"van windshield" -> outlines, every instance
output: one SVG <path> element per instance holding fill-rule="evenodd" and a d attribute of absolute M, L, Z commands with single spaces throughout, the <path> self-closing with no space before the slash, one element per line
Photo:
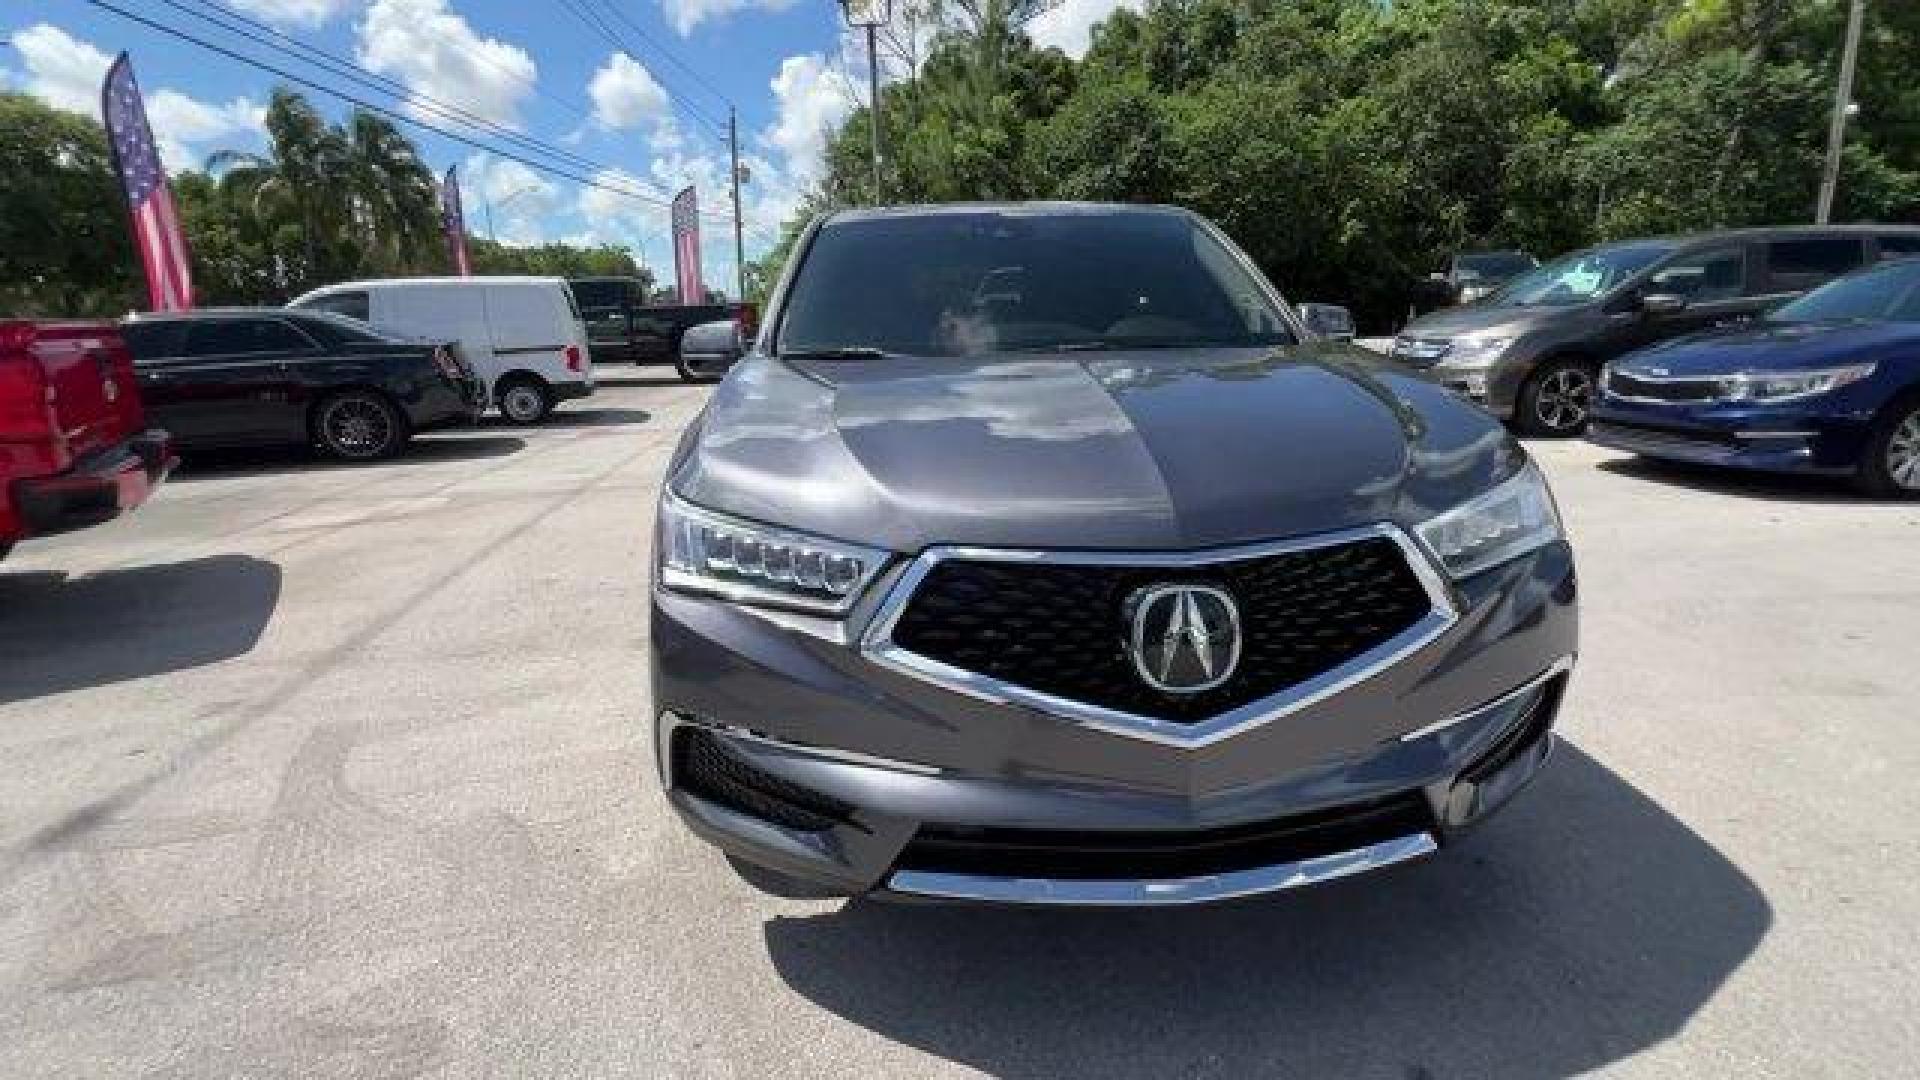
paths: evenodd
<path fill-rule="evenodd" d="M 780 353 L 869 351 L 934 356 L 966 356 L 1007 351 L 1262 346 L 1291 343 L 1295 338 L 1261 282 L 1207 228 L 1183 213 L 1145 211 L 1032 213 L 981 211 L 831 221 L 821 227 L 802 256 L 782 323 L 778 347 Z"/>

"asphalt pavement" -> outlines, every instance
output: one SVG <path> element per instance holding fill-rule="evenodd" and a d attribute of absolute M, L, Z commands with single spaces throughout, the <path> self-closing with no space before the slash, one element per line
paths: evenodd
<path fill-rule="evenodd" d="M 1861 502 L 1837 487 L 1650 466 L 1580 443 L 1538 443 L 1582 560 L 1583 646 L 1555 758 L 1535 788 L 1469 841 L 1419 865 L 1294 893 L 1204 910 L 1078 914 L 764 899 L 673 821 L 657 787 L 648 739 L 645 597 L 651 503 L 665 459 L 703 391 L 617 368 L 596 395 L 533 430 L 496 425 L 423 437 L 409 458 L 370 467 L 320 466 L 297 454 L 229 455 L 195 464 L 130 520 L 19 548 L 0 575 L 0 1077 L 828 1076 L 1191 1077 L 1883 1077 L 1920 1071 L 1920 692 L 1920 506 Z"/>

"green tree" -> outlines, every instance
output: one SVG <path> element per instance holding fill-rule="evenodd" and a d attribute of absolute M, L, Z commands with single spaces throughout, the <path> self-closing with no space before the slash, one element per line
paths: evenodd
<path fill-rule="evenodd" d="M 112 170 L 103 131 L 87 118 L 49 108 L 26 95 L 0 94 L 0 201 L 0 313 L 23 315 L 103 316 L 122 314 L 137 302 L 141 287 L 137 262 L 130 243 L 125 201 Z"/>

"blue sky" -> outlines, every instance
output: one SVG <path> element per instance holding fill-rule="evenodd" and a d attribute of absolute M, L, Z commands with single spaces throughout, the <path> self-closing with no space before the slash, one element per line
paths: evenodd
<path fill-rule="evenodd" d="M 705 211 L 703 257 L 708 284 L 732 291 L 734 260 L 725 186 L 726 146 L 709 124 L 724 126 L 729 102 L 738 110 L 742 154 L 753 177 L 743 192 L 749 259 L 770 243 L 818 174 L 822 137 L 865 97 L 865 50 L 843 31 L 838 8 L 827 0 L 177 0 L 114 0 L 116 5 L 339 87 L 347 80 L 239 40 L 191 13 L 237 11 L 394 80 L 416 97 L 407 105 L 358 87 L 353 92 L 499 145 L 501 137 L 439 116 L 423 98 L 449 104 L 576 156 L 564 166 L 618 189 L 662 197 L 691 182 Z M 113 54 L 130 51 L 169 168 L 199 167 L 212 152 L 261 148 L 260 114 L 277 77 L 175 39 L 79 0 L 12 0 L 0 15 L 0 88 L 33 94 L 59 107 L 96 115 L 99 78 Z M 657 271 L 670 254 L 665 207 L 541 172 L 417 128 L 409 129 L 431 166 L 459 165 L 470 230 L 485 233 L 490 203 L 494 230 L 502 241 L 605 241 L 625 244 Z M 1089 25 L 1114 7 L 1117 0 L 1068 0 L 1029 28 L 1039 42 L 1082 52 Z M 350 107 L 315 91 L 303 91 L 332 117 Z M 592 14 L 624 42 L 624 55 L 582 13 Z M 882 62 L 890 77 L 905 74 L 901 61 Z"/>

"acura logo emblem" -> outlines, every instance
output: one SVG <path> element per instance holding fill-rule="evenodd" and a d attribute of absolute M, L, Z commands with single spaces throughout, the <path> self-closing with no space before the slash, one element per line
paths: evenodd
<path fill-rule="evenodd" d="M 1140 589 L 1129 600 L 1130 621 L 1129 651 L 1138 675 L 1151 687 L 1166 692 L 1182 694 L 1197 693 L 1220 685 L 1232 677 L 1242 649 L 1238 609 L 1230 595 L 1219 588 L 1195 584 L 1161 584 Z"/>

